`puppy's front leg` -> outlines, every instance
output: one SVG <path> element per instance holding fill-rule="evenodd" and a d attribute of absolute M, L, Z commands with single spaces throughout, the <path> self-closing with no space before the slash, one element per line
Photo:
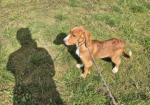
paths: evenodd
<path fill-rule="evenodd" d="M 84 67 L 84 72 L 85 73 L 81 74 L 81 77 L 85 78 L 87 75 L 89 71 L 89 66 L 88 68 Z"/>
<path fill-rule="evenodd" d="M 89 69 L 92 64 L 92 61 L 89 61 L 87 64 L 87 61 L 84 67 L 84 72 L 85 73 L 81 74 L 81 77 L 85 78 L 89 72 L 90 75 Z"/>

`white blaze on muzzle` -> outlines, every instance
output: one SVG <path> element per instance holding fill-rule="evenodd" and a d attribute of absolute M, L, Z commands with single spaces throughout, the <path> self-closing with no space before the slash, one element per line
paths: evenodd
<path fill-rule="evenodd" d="M 63 39 L 63 40 L 67 46 L 68 45 L 69 45 L 67 41 L 69 39 L 70 35 L 70 33 L 68 36 Z"/>

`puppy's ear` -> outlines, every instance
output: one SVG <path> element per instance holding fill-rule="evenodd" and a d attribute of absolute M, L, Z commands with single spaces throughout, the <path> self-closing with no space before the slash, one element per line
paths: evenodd
<path fill-rule="evenodd" d="M 85 41 L 86 41 L 87 46 L 90 46 L 92 41 L 92 37 L 89 31 L 88 30 L 84 30 Z"/>

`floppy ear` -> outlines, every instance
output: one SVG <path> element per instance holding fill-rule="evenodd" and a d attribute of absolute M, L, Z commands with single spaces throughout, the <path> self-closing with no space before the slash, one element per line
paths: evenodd
<path fill-rule="evenodd" d="M 85 40 L 87 45 L 87 46 L 91 46 L 90 45 L 92 41 L 92 37 L 89 31 L 85 30 L 84 31 Z"/>

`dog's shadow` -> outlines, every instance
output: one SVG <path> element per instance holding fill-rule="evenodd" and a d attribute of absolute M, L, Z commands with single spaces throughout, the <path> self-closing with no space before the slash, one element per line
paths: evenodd
<path fill-rule="evenodd" d="M 111 58 L 107 58 L 109 57 L 105 58 L 102 58 L 103 61 L 107 62 L 112 63 L 112 70 L 115 66 L 116 65 L 112 62 Z"/>
<path fill-rule="evenodd" d="M 65 33 L 62 33 L 58 34 L 56 38 L 56 39 L 52 42 L 57 45 L 62 45 L 63 44 L 68 50 L 68 51 L 71 55 L 77 62 L 77 63 L 81 63 L 81 61 L 79 57 L 75 54 L 76 48 L 76 46 L 74 45 L 69 46 L 65 45 L 64 41 L 62 40 L 68 35 Z"/>

